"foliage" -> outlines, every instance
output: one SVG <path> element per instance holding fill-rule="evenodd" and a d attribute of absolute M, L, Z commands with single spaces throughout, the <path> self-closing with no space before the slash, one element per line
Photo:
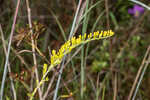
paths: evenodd
<path fill-rule="evenodd" d="M 57 78 L 60 74 L 61 63 L 65 55 L 67 55 L 64 63 L 64 67 L 58 93 L 58 99 L 69 99 L 80 100 L 82 96 L 84 100 L 97 100 L 101 99 L 110 100 L 115 97 L 116 92 L 116 98 L 122 100 L 127 99 L 129 95 L 135 79 L 139 70 L 150 42 L 149 25 L 150 18 L 149 11 L 142 6 L 134 3 L 129 0 L 77 0 L 47 0 L 43 1 L 39 0 L 33 1 L 28 0 L 31 12 L 32 29 L 29 27 L 27 10 L 25 1 L 21 1 L 20 7 L 12 43 L 9 62 L 10 66 L 6 79 L 3 100 L 15 100 L 14 93 L 16 93 L 17 100 L 26 100 L 31 99 L 40 100 L 39 86 L 41 90 L 43 100 L 52 100 L 56 86 Z M 5 63 L 5 49 L 4 45 L 6 45 L 6 50 L 8 45 L 15 9 L 17 1 L 10 1 L 0 0 L 0 11 L 2 31 L 0 37 L 0 58 L 1 67 L 0 70 L 0 86 L 4 69 L 3 67 Z M 149 75 L 148 71 L 144 73 L 144 77 L 136 95 L 136 99 L 150 100 L 149 92 L 150 88 L 146 86 L 150 85 Z M 72 32 L 73 37 L 66 40 L 72 27 L 72 23 L 78 6 L 78 1 L 82 1 L 78 14 L 76 18 L 74 30 Z M 150 2 L 149 0 L 138 0 L 148 6 Z M 114 35 L 105 33 L 109 33 L 114 32 L 116 35 L 108 39 L 104 39 Z M 110 28 L 112 31 L 109 30 L 104 32 L 99 31 L 95 32 L 95 30 L 105 30 Z M 36 62 L 32 59 L 35 53 L 37 66 L 34 66 Z M 34 45 L 33 46 L 31 36 L 33 36 Z M 102 41 L 92 41 L 102 39 Z M 32 46 L 36 50 L 32 51 Z M 149 64 L 147 59 L 145 63 Z M 39 81 L 36 76 L 36 70 Z M 83 33 L 81 35 L 77 33 Z M 117 88 L 115 92 L 115 87 Z"/>

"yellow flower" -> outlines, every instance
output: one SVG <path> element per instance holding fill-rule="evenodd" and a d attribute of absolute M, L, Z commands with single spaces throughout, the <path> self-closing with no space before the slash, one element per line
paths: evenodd
<path fill-rule="evenodd" d="M 94 38 L 97 38 L 99 34 L 99 31 L 95 32 L 94 33 Z"/>
<path fill-rule="evenodd" d="M 109 30 L 109 35 L 112 36 L 114 35 L 114 31 L 113 33 L 112 30 Z"/>
<path fill-rule="evenodd" d="M 86 32 L 83 37 L 82 35 L 82 40 L 85 40 L 86 38 Z"/>
<path fill-rule="evenodd" d="M 110 37 L 114 35 L 114 32 L 111 30 L 107 30 L 109 31 L 101 31 L 101 34 L 99 31 L 92 33 L 91 33 L 87 35 L 86 32 L 83 36 L 81 35 L 80 34 L 78 38 L 74 37 L 76 36 L 73 37 L 62 45 L 58 51 L 56 53 L 56 50 L 52 50 L 51 61 L 50 59 L 51 64 L 47 69 L 47 65 L 45 64 L 44 63 L 43 74 L 44 74 L 40 82 L 37 81 L 37 85 L 38 84 L 36 88 L 34 90 L 30 96 L 30 100 L 32 100 L 32 99 L 35 94 L 37 90 L 44 82 L 44 81 L 48 81 L 48 77 L 47 76 L 48 72 L 50 72 L 52 68 L 61 63 L 63 57 L 70 52 L 72 52 L 70 51 L 79 45 L 82 44 L 84 44 L 93 40 L 97 40 Z"/>
<path fill-rule="evenodd" d="M 100 39 L 102 38 L 106 38 L 114 35 L 114 32 L 111 30 L 107 30 L 109 31 L 104 31 L 98 32 L 100 31 L 95 32 L 92 34 L 93 33 L 88 34 L 88 36 L 86 39 L 87 34 L 86 33 L 82 36 L 83 35 L 79 35 L 77 39 L 75 36 L 71 38 L 71 39 L 64 43 L 58 51 L 57 53 L 56 50 L 52 50 L 51 63 L 51 64 L 55 64 L 54 65 L 60 62 L 61 62 L 62 59 L 64 55 L 70 52 L 71 52 L 72 49 L 81 44 L 84 43 L 94 40 Z"/>
<path fill-rule="evenodd" d="M 103 37 L 106 37 L 107 35 L 107 31 L 104 31 Z"/>
<path fill-rule="evenodd" d="M 101 33 L 99 35 L 99 39 L 102 37 L 103 33 L 103 31 L 101 31 Z"/>

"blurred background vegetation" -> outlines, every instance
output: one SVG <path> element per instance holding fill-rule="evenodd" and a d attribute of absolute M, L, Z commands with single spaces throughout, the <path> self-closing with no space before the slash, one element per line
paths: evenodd
<path fill-rule="evenodd" d="M 99 40 L 101 41 L 95 41 L 75 49 L 67 56 L 59 88 L 58 95 L 59 100 L 107 100 L 127 100 L 136 77 L 143 60 L 145 54 L 150 42 L 150 23 L 150 13 L 146 8 L 139 6 L 142 11 L 135 7 L 138 5 L 134 3 L 128 0 L 29 0 L 31 11 L 31 16 L 33 24 L 33 29 L 38 36 L 36 39 L 38 49 L 44 56 L 40 55 L 37 51 L 35 52 L 36 56 L 38 73 L 41 79 L 41 76 L 44 63 L 50 64 L 50 53 L 52 49 L 58 50 L 63 43 L 68 39 L 70 31 L 72 27 L 73 20 L 78 6 L 78 2 L 82 1 L 78 16 L 77 17 L 77 24 L 74 31 L 74 35 L 77 36 L 84 32 L 88 33 L 100 30 L 112 29 L 115 33 L 115 35 L 109 39 Z M 30 39 L 28 35 L 30 28 L 28 28 L 28 17 L 26 4 L 25 0 L 21 0 L 13 41 L 11 47 L 11 51 L 9 59 L 11 70 L 12 71 L 7 74 L 4 91 L 4 100 L 14 100 L 14 97 L 9 77 L 12 77 L 15 89 L 17 100 L 27 100 L 29 99 L 27 94 L 32 91 L 36 86 L 36 80 L 33 75 L 35 67 L 33 62 L 31 45 L 29 45 Z M 6 44 L 8 43 L 17 1 L 18 0 L 0 0 L 0 20 Z M 59 65 L 48 75 L 50 80 L 42 86 L 42 91 L 43 97 L 47 90 L 49 92 L 43 100 L 52 100 L 57 83 L 60 66 Z M 135 100 L 150 100 L 150 77 L 149 66 L 145 72 Z M 5 58 L 6 60 L 2 41 L 0 43 L 0 86 L 4 70 Z M 150 0 L 138 0 L 147 5 L 150 5 Z M 34 100 L 40 100 L 37 91 Z M 84 19 L 79 22 L 79 20 L 85 13 Z M 133 13 L 129 13 L 129 9 L 133 11 Z M 87 13 L 86 7 L 90 9 Z M 51 83 L 50 89 L 47 88 Z M 81 63 L 83 60 L 84 66 Z M 0 35 L 1 39 L 2 40 L 2 35 Z M 77 52 L 77 55 L 73 55 Z M 149 63 L 147 60 L 145 63 Z"/>

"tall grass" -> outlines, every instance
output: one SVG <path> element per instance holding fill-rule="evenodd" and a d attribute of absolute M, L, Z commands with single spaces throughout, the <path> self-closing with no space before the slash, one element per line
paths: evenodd
<path fill-rule="evenodd" d="M 5 2 L 2 10 L 0 6 L 1 15 L 0 13 L 2 23 L 0 25 L 1 38 L 2 42 L 0 40 L 0 47 L 4 49 L 0 53 L 0 66 L 5 66 L 0 68 L 0 79 L 2 79 L 1 83 L 0 100 L 6 99 L 7 100 L 24 100 L 28 99 L 32 100 L 35 99 L 44 100 L 51 99 L 55 100 L 60 99 L 89 100 L 94 99 L 94 100 L 121 99 L 121 100 L 128 97 L 128 100 L 143 99 L 149 99 L 147 83 L 149 82 L 147 76 L 146 70 L 148 69 L 149 61 L 149 33 L 148 35 L 149 25 L 147 22 L 149 19 L 148 11 L 145 10 L 145 13 L 140 15 L 140 17 L 136 18 L 128 14 L 128 8 L 132 8 L 135 3 L 148 10 L 149 10 L 149 6 L 144 3 L 148 1 L 141 2 L 136 0 L 129 0 L 125 1 L 117 0 L 115 2 L 112 0 L 78 0 L 80 1 L 72 0 L 73 1 L 68 0 L 40 1 L 31 1 L 27 0 L 21 2 L 27 6 L 22 5 L 19 7 L 20 0 L 16 1 L 9 1 L 0 0 Z M 109 44 L 108 40 L 103 40 L 102 44 L 95 41 L 93 45 L 90 41 L 104 39 L 113 35 L 101 33 L 97 30 L 105 29 L 109 29 L 109 25 L 112 30 L 115 30 L 116 35 L 112 39 L 112 45 L 111 52 L 108 52 Z M 35 19 L 49 27 L 43 27 L 48 30 L 39 35 L 39 38 L 35 39 L 37 33 L 36 28 L 38 31 L 38 26 L 32 24 Z M 19 37 L 22 40 L 19 46 L 15 45 L 19 41 L 14 38 L 19 35 L 23 36 L 24 32 L 17 32 L 22 28 L 28 36 L 23 38 Z M 10 11 L 5 7 L 11 4 L 12 2 L 17 6 L 16 9 L 13 9 L 13 3 L 10 7 Z M 63 26 L 65 17 L 67 17 L 66 22 L 69 22 L 68 26 Z M 15 12 L 15 15 L 8 17 L 7 16 Z M 22 12 L 17 16 L 18 11 Z M 108 62 L 111 57 L 111 64 Z M 40 48 L 44 46 L 44 50 Z M 142 89 L 142 93 L 138 92 Z M 70 4 L 65 5 L 66 2 Z M 144 53 L 145 53 L 145 57 L 143 58 Z M 56 7 L 57 9 L 52 9 Z M 7 37 L 9 33 L 9 37 Z"/>

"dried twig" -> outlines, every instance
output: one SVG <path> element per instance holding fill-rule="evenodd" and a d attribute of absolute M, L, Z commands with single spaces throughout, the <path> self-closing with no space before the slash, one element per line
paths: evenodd
<path fill-rule="evenodd" d="M 128 100 L 131 100 L 133 93 L 138 82 L 140 76 L 144 67 L 146 68 L 147 64 L 149 64 L 149 61 L 148 63 L 146 59 L 148 59 L 146 58 L 150 59 L 150 55 L 149 55 L 150 49 L 150 46 L 149 46 L 146 52 L 141 65 L 139 69 L 136 77 L 134 82 L 132 86 L 132 88 L 128 97 Z M 148 58 L 148 54 L 149 56 Z M 145 64 L 146 64 L 146 65 L 145 66 Z"/>
<path fill-rule="evenodd" d="M 112 77 L 113 83 L 112 81 L 114 93 L 113 98 L 113 100 L 116 100 L 117 94 L 117 80 L 116 82 L 117 75 L 115 72 L 113 75 L 112 68 L 113 70 L 112 61 L 112 39 L 108 39 L 110 40 L 109 50 L 110 56 L 110 64 Z M 110 22 L 109 17 L 109 13 L 108 0 L 105 0 L 106 16 L 107 20 L 107 29 L 110 29 Z"/>
<path fill-rule="evenodd" d="M 7 54 L 6 47 L 6 43 L 4 37 L 1 25 L 0 26 L 0 30 L 2 41 L 3 47 L 5 54 L 6 56 Z M 17 100 L 16 93 L 16 92 L 13 81 L 12 77 L 9 77 L 11 82 L 11 85 L 14 97 L 14 100 Z M 9 62 L 8 63 L 8 70 L 10 74 L 11 72 L 11 68 Z"/>
<path fill-rule="evenodd" d="M 16 21 L 19 8 L 20 2 L 20 0 L 18 0 L 15 13 L 13 21 L 13 24 L 11 30 L 9 41 L 7 53 L 6 58 L 4 69 L 2 81 L 0 95 L 0 100 L 4 99 L 3 98 L 3 94 L 5 82 L 6 77 L 7 73 L 8 60 L 9 60 L 10 51 L 12 40 L 13 35 L 15 28 Z"/>
<path fill-rule="evenodd" d="M 53 100 L 56 100 L 57 99 L 57 95 L 60 82 L 62 74 L 64 68 L 64 64 L 66 57 L 65 55 L 63 58 L 63 59 L 60 69 L 60 74 L 59 74 L 57 82 L 55 91 L 54 95 Z M 69 40 L 73 35 L 76 24 L 77 16 L 79 12 L 80 7 L 82 2 L 82 0 L 80 0 L 78 4 L 78 5 L 74 19 L 71 30 L 69 37 Z"/>
<path fill-rule="evenodd" d="M 139 1 L 135 0 L 129 0 L 131 1 L 144 7 L 149 10 L 150 10 L 150 7 L 143 3 Z"/>
<path fill-rule="evenodd" d="M 52 84 L 53 83 L 55 78 L 58 73 L 55 73 L 51 79 L 51 80 L 45 93 L 43 96 L 43 100 L 45 100 L 48 95 L 49 92 L 51 88 Z"/>
<path fill-rule="evenodd" d="M 35 68 L 36 81 L 37 80 L 39 83 L 39 79 L 37 67 L 37 62 L 35 52 L 35 46 L 34 48 L 35 43 L 33 37 L 32 23 L 31 20 L 31 10 L 29 6 L 29 2 L 30 1 L 26 0 L 26 4 L 27 8 L 28 18 L 29 26 L 31 30 L 30 29 L 31 35 L 32 48 L 33 56 L 33 60 Z M 38 91 L 40 100 L 42 100 L 42 93 L 40 88 L 39 86 Z"/>

